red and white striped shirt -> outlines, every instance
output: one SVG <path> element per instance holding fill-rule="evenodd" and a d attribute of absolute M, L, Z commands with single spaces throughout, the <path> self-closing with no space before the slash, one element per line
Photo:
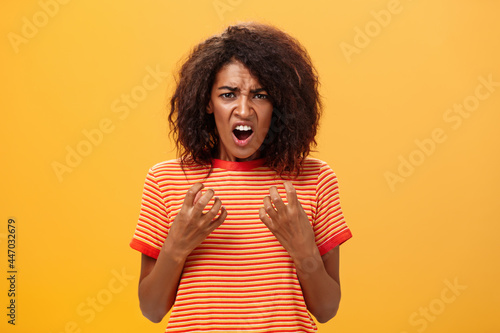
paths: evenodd
<path fill-rule="evenodd" d="M 130 247 L 156 259 L 171 226 L 183 203 L 187 191 L 195 182 L 202 182 L 206 188 L 212 188 L 227 210 L 228 214 L 224 222 L 205 239 L 187 258 L 178 288 L 177 294 L 165 332 L 317 332 L 316 324 L 308 312 L 293 262 L 288 253 L 259 218 L 259 208 L 263 206 L 263 198 L 269 194 L 269 188 L 275 184 L 283 201 L 287 204 L 286 194 L 282 179 L 272 170 L 264 165 L 265 160 L 261 159 L 245 162 L 232 162 L 215 159 L 212 174 L 207 179 L 208 167 L 193 167 L 182 171 L 179 160 L 166 161 L 153 166 L 149 171 L 145 182 L 139 219 Z M 323 255 L 352 236 L 344 220 L 340 205 L 337 178 L 331 168 L 323 161 L 312 158 L 306 158 L 300 176 L 292 181 L 299 200 L 311 223 L 319 251 Z M 211 207 L 214 198 L 206 207 Z"/>

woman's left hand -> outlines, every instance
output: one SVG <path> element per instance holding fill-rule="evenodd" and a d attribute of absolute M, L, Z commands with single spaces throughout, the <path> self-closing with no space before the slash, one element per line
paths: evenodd
<path fill-rule="evenodd" d="M 309 256 L 317 250 L 314 233 L 307 215 L 304 210 L 297 197 L 296 191 L 291 182 L 285 181 L 284 183 L 288 205 L 283 202 L 275 186 L 271 186 L 269 190 L 270 195 L 263 198 L 264 207 L 259 208 L 259 217 L 274 235 L 294 260 L 305 256 Z"/>

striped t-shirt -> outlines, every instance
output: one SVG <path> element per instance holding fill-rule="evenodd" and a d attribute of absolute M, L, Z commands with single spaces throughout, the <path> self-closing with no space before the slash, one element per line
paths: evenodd
<path fill-rule="evenodd" d="M 179 160 L 166 161 L 153 166 L 149 171 L 145 182 L 139 220 L 131 243 L 131 247 L 153 258 L 157 258 L 173 221 L 179 212 L 188 189 L 196 182 L 201 182 L 205 185 L 204 190 L 212 188 L 228 211 L 225 221 L 215 230 L 187 257 L 167 326 L 167 332 L 316 332 L 316 325 L 308 312 L 293 262 L 288 253 L 259 218 L 259 208 L 263 206 L 263 198 L 269 194 L 269 188 L 275 184 L 283 201 L 287 204 L 286 194 L 282 179 L 271 169 L 263 165 L 265 160 L 261 159 L 245 162 L 232 162 L 214 159 L 212 172 L 207 179 L 208 167 L 194 167 L 181 171 Z M 319 253 L 323 255 L 352 236 L 344 220 L 340 205 L 337 178 L 333 171 L 325 162 L 312 158 L 306 158 L 300 176 L 292 181 L 299 200 L 308 217 L 314 231 Z M 214 201 L 213 197 L 204 212 L 208 212 Z"/>

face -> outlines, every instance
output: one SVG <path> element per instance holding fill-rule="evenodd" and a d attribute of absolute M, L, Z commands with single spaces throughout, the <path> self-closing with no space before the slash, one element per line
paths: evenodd
<path fill-rule="evenodd" d="M 235 61 L 226 65 L 216 74 L 215 81 L 212 88 L 210 101 L 206 111 L 214 116 L 219 138 L 218 156 L 216 158 L 228 161 L 248 161 L 261 157 L 259 149 L 265 139 L 271 123 L 273 107 L 268 94 L 258 81 L 242 63 Z"/>

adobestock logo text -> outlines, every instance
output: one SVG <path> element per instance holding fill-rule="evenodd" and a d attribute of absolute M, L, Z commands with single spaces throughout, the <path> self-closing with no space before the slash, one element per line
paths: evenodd
<path fill-rule="evenodd" d="M 41 0 L 37 2 L 41 10 L 36 11 L 31 17 L 22 16 L 21 23 L 20 33 L 12 32 L 8 32 L 7 37 L 15 53 L 19 53 L 21 44 L 26 44 L 38 35 L 40 29 L 48 25 L 49 21 L 59 13 L 61 5 L 66 5 L 72 0 Z"/>
<path fill-rule="evenodd" d="M 423 164 L 426 160 L 438 150 L 438 145 L 444 143 L 448 138 L 445 128 L 438 127 L 433 129 L 428 137 L 414 140 L 414 149 L 408 153 L 398 155 L 398 165 L 395 172 L 387 171 L 384 173 L 384 177 L 391 191 L 394 192 L 398 183 L 403 183 L 406 179 L 414 174 L 417 168 Z M 453 130 L 458 130 L 462 125 L 464 120 L 470 118 L 479 107 L 481 102 L 489 98 L 496 90 L 500 85 L 500 81 L 493 81 L 493 74 L 486 76 L 478 76 L 479 82 L 471 95 L 465 97 L 461 103 L 455 103 L 443 113 L 442 118 Z"/>

